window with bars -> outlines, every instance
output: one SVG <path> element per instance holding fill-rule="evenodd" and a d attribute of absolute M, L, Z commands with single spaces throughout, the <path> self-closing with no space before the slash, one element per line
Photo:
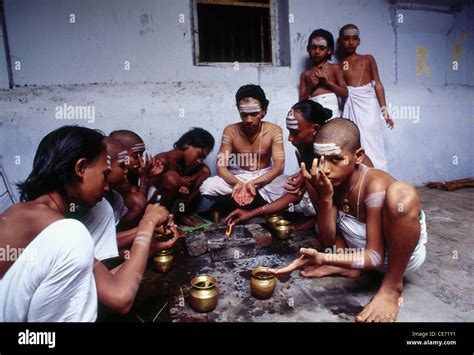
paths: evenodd
<path fill-rule="evenodd" d="M 194 0 L 194 23 L 196 64 L 223 63 L 235 63 L 280 64 L 280 58 L 278 48 L 279 42 L 275 41 L 276 22 L 275 17 L 278 10 L 272 0 Z"/>

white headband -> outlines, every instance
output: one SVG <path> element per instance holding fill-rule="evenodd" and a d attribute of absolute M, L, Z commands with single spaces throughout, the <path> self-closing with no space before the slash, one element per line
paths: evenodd
<path fill-rule="evenodd" d="M 242 113 L 254 113 L 259 112 L 262 110 L 260 105 L 258 104 L 240 104 L 239 107 L 239 112 Z"/>
<path fill-rule="evenodd" d="M 145 144 L 143 143 L 139 143 L 135 144 L 132 148 L 132 151 L 135 152 L 136 152 L 140 151 L 145 150 Z"/>
<path fill-rule="evenodd" d="M 311 45 L 322 46 L 326 46 L 327 48 L 327 41 L 324 39 L 318 39 L 320 40 L 313 39 L 311 43 L 313 44 Z"/>
<path fill-rule="evenodd" d="M 346 36 L 359 36 L 359 30 L 354 28 L 349 28 L 351 29 L 347 29 L 343 31 L 343 35 Z"/>
<path fill-rule="evenodd" d="M 119 152 L 117 155 L 117 160 L 118 164 L 122 164 L 121 163 L 125 162 L 125 160 L 127 155 L 127 151 L 126 150 Z"/>
<path fill-rule="evenodd" d="M 288 113 L 287 117 L 286 118 L 286 123 L 287 129 L 298 129 L 298 123 L 294 115 L 294 111 L 292 108 Z"/>
<path fill-rule="evenodd" d="M 314 149 L 314 153 L 315 153 L 321 156 L 324 155 L 331 155 L 340 154 L 341 152 L 341 148 L 334 143 L 321 144 L 315 143 L 313 145 Z"/>

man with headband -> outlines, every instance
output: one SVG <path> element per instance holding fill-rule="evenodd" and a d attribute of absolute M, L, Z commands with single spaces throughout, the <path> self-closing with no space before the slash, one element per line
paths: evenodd
<path fill-rule="evenodd" d="M 332 117 L 340 117 L 339 103 L 338 98 L 346 98 L 348 94 L 341 68 L 336 64 L 332 64 L 328 62 L 331 59 L 334 48 L 334 40 L 331 33 L 323 29 L 317 29 L 311 33 L 308 41 L 307 50 L 312 62 L 311 68 L 303 72 L 300 77 L 299 96 L 300 101 L 309 99 L 318 103 L 332 111 Z"/>
<path fill-rule="evenodd" d="M 376 270 L 384 273 L 383 281 L 377 293 L 355 319 L 360 322 L 392 322 L 396 320 L 402 300 L 403 276 L 416 270 L 422 265 L 425 259 L 427 238 L 425 216 L 422 210 L 418 194 L 413 186 L 396 180 L 385 172 L 374 168 L 369 168 L 363 164 L 364 150 L 360 142 L 360 131 L 354 123 L 347 119 L 335 118 L 320 128 L 314 140 L 315 158 L 309 173 L 306 169 L 305 163 L 301 163 L 301 171 L 307 181 L 317 192 L 317 200 L 312 200 L 318 211 L 317 218 L 318 238 L 322 245 L 329 248 L 329 252 L 324 253 L 304 248 L 300 249 L 301 256 L 285 268 L 270 271 L 277 275 L 283 275 L 300 268 L 304 268 L 301 274 L 305 277 L 321 277 L 331 275 L 358 277 L 364 270 Z"/>
<path fill-rule="evenodd" d="M 367 154 L 369 154 L 376 168 L 383 170 L 387 170 L 383 135 L 380 120 L 382 115 L 388 127 L 392 129 L 394 124 L 386 109 L 386 105 L 384 88 L 379 76 L 376 61 L 372 55 L 361 55 L 355 52 L 360 43 L 359 30 L 354 24 L 348 24 L 340 28 L 338 42 L 338 50 L 339 64 L 342 70 L 344 78 L 348 86 L 349 95 L 344 106 L 343 117 L 347 118 L 355 122 L 361 131 L 361 142 Z"/>
<path fill-rule="evenodd" d="M 219 196 L 229 196 L 235 202 L 234 206 L 248 207 L 270 203 L 285 193 L 283 188 L 286 178 L 280 178 L 283 172 L 285 155 L 284 151 L 282 130 L 279 126 L 269 122 L 262 122 L 267 111 L 268 101 L 262 88 L 257 85 L 244 85 L 236 92 L 236 104 L 240 114 L 241 122 L 229 125 L 224 129 L 221 145 L 217 159 L 217 168 L 218 176 L 211 177 L 204 181 L 199 190 L 203 196 L 214 200 Z M 226 203 L 227 207 L 232 206 Z"/>

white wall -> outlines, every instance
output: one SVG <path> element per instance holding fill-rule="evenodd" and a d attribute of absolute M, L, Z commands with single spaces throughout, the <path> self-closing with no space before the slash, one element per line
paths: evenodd
<path fill-rule="evenodd" d="M 387 102 L 395 106 L 417 106 L 420 110 L 419 120 L 396 120 L 394 131 L 384 130 L 389 169 L 396 177 L 419 185 L 428 180 L 446 180 L 474 175 L 472 140 L 474 89 L 472 25 L 473 4 L 456 14 L 443 14 L 425 11 L 399 10 L 406 16 L 403 24 L 396 23 L 396 11 L 384 0 L 346 0 L 330 1 L 290 0 L 288 9 L 296 21 L 290 25 L 291 67 L 261 67 L 241 65 L 237 72 L 233 67 L 194 66 L 190 19 L 191 3 L 186 0 L 56 1 L 4 0 L 12 61 L 21 61 L 21 71 L 13 70 L 14 83 L 20 87 L 0 92 L 0 156 L 11 181 L 27 177 L 38 142 L 49 131 L 64 124 L 82 124 L 109 132 L 114 129 L 125 128 L 136 130 L 145 140 L 153 152 L 169 149 L 174 141 L 189 128 L 199 126 L 208 129 L 216 138 L 218 144 L 224 126 L 239 119 L 234 103 L 234 95 L 240 84 L 259 83 L 269 96 L 270 104 L 267 120 L 283 125 L 286 112 L 297 100 L 298 77 L 307 62 L 306 45 L 309 34 L 314 28 L 327 28 L 337 37 L 339 27 L 348 22 L 356 23 L 361 29 L 361 52 L 375 55 L 387 94 Z M 54 119 L 55 107 L 64 103 L 71 105 L 95 105 L 97 118 L 94 123 L 63 121 Z M 428 47 L 429 54 L 425 61 L 432 75 L 416 75 L 416 45 Z M 455 73 L 450 69 L 455 42 L 461 40 L 461 50 L 456 50 L 461 66 Z M 296 164 L 291 147 L 287 144 L 287 172 L 294 171 Z M 77 17 L 75 25 L 68 22 L 71 12 Z M 130 60 L 131 70 L 125 71 L 122 63 Z M 217 147 L 207 161 L 212 167 Z M 178 22 L 180 13 L 185 14 L 185 24 Z M 0 57 L 0 74 L 6 70 Z M 179 116 L 179 108 L 186 110 L 183 118 Z M 18 156 L 22 159 L 19 165 L 15 165 Z"/>

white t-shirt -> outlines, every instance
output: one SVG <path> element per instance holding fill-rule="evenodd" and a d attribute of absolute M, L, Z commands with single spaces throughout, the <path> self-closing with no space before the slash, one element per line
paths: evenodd
<path fill-rule="evenodd" d="M 63 219 L 52 223 L 41 232 L 25 249 L 0 280 L 0 322 L 92 322 L 96 320 L 98 300 L 96 286 L 93 273 L 93 254 L 94 248 L 90 234 L 81 222 L 73 219 Z"/>
<path fill-rule="evenodd" d="M 97 260 L 104 260 L 109 258 L 118 257 L 118 252 L 115 219 L 114 212 L 111 206 L 107 200 L 104 197 L 102 200 L 89 210 L 86 213 L 82 219 L 84 224 L 89 231 L 94 242 L 94 255 Z"/>

